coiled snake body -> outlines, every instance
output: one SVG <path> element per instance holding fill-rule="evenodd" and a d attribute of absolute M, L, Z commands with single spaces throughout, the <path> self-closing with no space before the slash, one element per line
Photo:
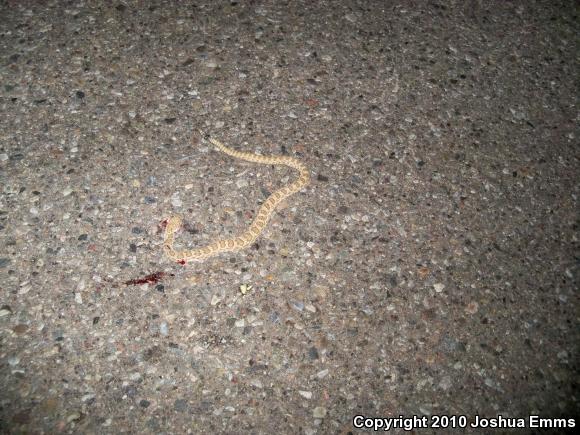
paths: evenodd
<path fill-rule="evenodd" d="M 181 226 L 183 220 L 178 216 L 171 216 L 166 223 L 163 248 L 166 255 L 170 259 L 181 263 L 194 260 L 203 260 L 224 252 L 233 252 L 241 250 L 249 246 L 259 237 L 278 204 L 286 198 L 299 191 L 309 183 L 309 171 L 298 159 L 287 156 L 263 156 L 252 153 L 237 151 L 228 147 L 219 141 L 200 131 L 202 138 L 208 141 L 221 151 L 226 154 L 236 158 L 251 162 L 269 165 L 284 165 L 299 171 L 299 176 L 295 181 L 273 192 L 260 207 L 256 216 L 250 226 L 240 235 L 236 237 L 216 240 L 203 247 L 188 250 L 176 251 L 173 246 L 175 234 Z"/>

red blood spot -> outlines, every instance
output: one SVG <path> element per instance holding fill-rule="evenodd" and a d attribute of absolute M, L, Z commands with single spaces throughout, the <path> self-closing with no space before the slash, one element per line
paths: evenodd
<path fill-rule="evenodd" d="M 186 261 L 182 259 L 183 260 L 179 260 L 176 262 L 182 265 L 185 265 L 186 263 Z"/>
<path fill-rule="evenodd" d="M 156 272 L 139 279 L 133 279 L 125 282 L 125 285 L 139 285 L 147 283 L 156 283 L 160 280 L 165 276 L 165 272 Z"/>

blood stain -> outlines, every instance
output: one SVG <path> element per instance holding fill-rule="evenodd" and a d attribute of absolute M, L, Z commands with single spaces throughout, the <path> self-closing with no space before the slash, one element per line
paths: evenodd
<path fill-rule="evenodd" d="M 139 285 L 147 283 L 156 283 L 163 278 L 166 274 L 163 272 L 156 272 L 139 279 L 133 279 L 125 282 L 125 285 L 129 286 L 130 285 Z"/>

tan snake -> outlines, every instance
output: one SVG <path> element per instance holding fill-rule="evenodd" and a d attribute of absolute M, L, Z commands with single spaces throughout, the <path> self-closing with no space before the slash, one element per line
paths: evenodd
<path fill-rule="evenodd" d="M 256 216 L 250 226 L 240 235 L 236 237 L 216 240 L 203 247 L 180 251 L 174 250 L 174 236 L 182 224 L 182 219 L 178 216 L 171 216 L 166 222 L 163 250 L 167 257 L 183 264 L 187 261 L 206 259 L 224 252 L 233 252 L 241 250 L 249 246 L 260 236 L 272 214 L 281 201 L 299 191 L 309 183 L 309 171 L 298 159 L 287 156 L 263 156 L 252 153 L 237 151 L 228 147 L 219 141 L 200 131 L 202 138 L 208 141 L 224 153 L 233 157 L 251 162 L 269 165 L 284 165 L 299 171 L 299 177 L 293 182 L 273 192 L 260 207 Z"/>

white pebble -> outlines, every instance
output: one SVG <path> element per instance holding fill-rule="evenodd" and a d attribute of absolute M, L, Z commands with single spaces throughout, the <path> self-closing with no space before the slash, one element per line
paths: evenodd
<path fill-rule="evenodd" d="M 85 394 L 85 395 L 81 397 L 81 401 L 84 402 L 86 402 L 94 398 L 95 398 L 95 394 L 89 393 L 90 394 Z"/>
<path fill-rule="evenodd" d="M 445 285 L 441 283 L 437 283 L 433 285 L 433 286 L 436 292 L 438 293 L 442 292 L 445 287 Z"/>
<path fill-rule="evenodd" d="M 328 375 L 329 371 L 328 369 L 325 369 L 320 371 L 315 375 L 320 379 L 322 379 Z"/>
<path fill-rule="evenodd" d="M 327 412 L 326 408 L 322 407 L 315 407 L 313 411 L 313 417 L 316 418 L 323 418 L 326 416 Z"/>
<path fill-rule="evenodd" d="M 31 286 L 29 285 L 25 285 L 20 288 L 17 293 L 20 295 L 22 295 L 26 294 L 31 290 Z"/>
<path fill-rule="evenodd" d="M 71 413 L 73 414 L 68 415 L 66 419 L 67 423 L 70 423 L 76 420 L 79 420 L 81 417 L 80 413 L 76 412 Z"/>
<path fill-rule="evenodd" d="M 255 379 L 250 382 L 250 385 L 260 389 L 264 388 L 262 382 L 258 379 Z"/>
<path fill-rule="evenodd" d="M 444 376 L 439 383 L 439 388 L 440 388 L 445 391 L 449 390 L 452 386 L 453 384 L 450 376 Z"/>
<path fill-rule="evenodd" d="M 171 204 L 175 207 L 180 207 L 182 206 L 182 202 L 180 198 L 179 197 L 179 193 L 177 192 L 173 194 L 171 198 Z"/>
<path fill-rule="evenodd" d="M 142 376 L 139 372 L 135 372 L 129 375 L 129 379 L 132 381 L 137 381 L 141 379 Z"/>

